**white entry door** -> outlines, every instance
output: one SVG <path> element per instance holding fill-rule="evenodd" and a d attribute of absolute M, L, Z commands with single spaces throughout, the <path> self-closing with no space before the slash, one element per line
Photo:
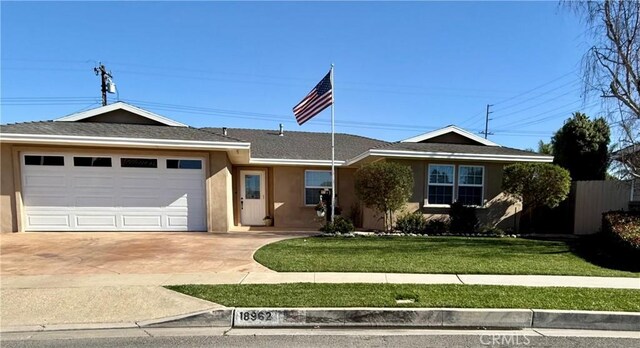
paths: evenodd
<path fill-rule="evenodd" d="M 240 205 L 241 211 L 241 221 L 242 225 L 264 225 L 263 219 L 264 219 L 266 212 L 265 187 L 265 176 L 263 171 L 241 171 Z"/>

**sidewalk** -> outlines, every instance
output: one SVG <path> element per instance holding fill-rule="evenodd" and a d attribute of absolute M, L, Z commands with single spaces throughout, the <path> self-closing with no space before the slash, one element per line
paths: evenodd
<path fill-rule="evenodd" d="M 382 273 L 285 272 L 220 272 L 218 273 L 142 274 L 59 275 L 9 276 L 2 276 L 2 289 L 32 289 L 55 288 L 100 287 L 129 286 L 158 286 L 192 284 L 264 284 L 287 283 L 375 283 L 398 284 L 463 284 L 564 287 L 640 289 L 640 278 L 571 276 L 525 275 L 414 274 Z"/>

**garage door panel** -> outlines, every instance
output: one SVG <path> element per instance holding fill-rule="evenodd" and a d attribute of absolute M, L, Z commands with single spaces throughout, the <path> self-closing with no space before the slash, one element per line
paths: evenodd
<path fill-rule="evenodd" d="M 72 183 L 73 187 L 80 188 L 92 188 L 109 189 L 113 189 L 115 182 L 112 176 L 96 176 L 98 175 L 90 176 L 77 176 L 77 175 L 73 177 Z"/>
<path fill-rule="evenodd" d="M 165 158 L 156 156 L 160 168 L 123 168 L 119 167 L 121 156 L 113 154 L 113 167 L 90 167 L 74 166 L 73 161 L 65 160 L 65 166 L 22 165 L 23 195 L 27 230 L 40 231 L 45 230 L 58 231 L 87 230 L 116 231 L 120 230 L 149 231 L 172 230 L 177 231 L 206 230 L 204 169 L 164 169 Z M 67 154 L 65 158 L 74 157 Z"/>
<path fill-rule="evenodd" d="M 110 196 L 102 196 L 93 195 L 89 196 L 83 196 L 75 197 L 73 207 L 87 207 L 91 208 L 102 207 L 112 207 L 116 205 L 116 201 L 114 197 Z"/>
<path fill-rule="evenodd" d="M 119 185 L 120 187 L 130 189 L 158 189 L 162 181 L 160 177 L 148 176 L 141 175 L 134 177 L 124 177 L 120 179 Z"/>
<path fill-rule="evenodd" d="M 162 222 L 162 215 L 122 215 L 122 226 L 126 228 L 151 228 L 155 227 L 160 228 L 162 227 L 161 220 Z"/>
<path fill-rule="evenodd" d="M 104 229 L 102 228 L 116 229 L 116 216 L 112 215 L 75 215 L 76 226 L 79 228 L 84 229 L 99 228 Z"/>
<path fill-rule="evenodd" d="M 44 175 L 26 175 L 24 179 L 24 186 L 30 188 L 67 188 L 66 176 L 62 175 Z"/>
<path fill-rule="evenodd" d="M 68 201 L 67 197 L 51 194 L 30 194 L 27 192 L 25 192 L 24 197 L 24 205 L 30 207 L 53 207 L 68 206 Z"/>
<path fill-rule="evenodd" d="M 69 220 L 70 222 L 69 215 L 55 214 L 35 214 L 27 216 L 27 225 L 36 228 L 49 228 L 70 227 Z"/>

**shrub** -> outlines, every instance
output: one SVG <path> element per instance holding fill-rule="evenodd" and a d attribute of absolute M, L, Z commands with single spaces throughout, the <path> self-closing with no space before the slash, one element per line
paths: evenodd
<path fill-rule="evenodd" d="M 428 234 L 443 234 L 448 232 L 449 230 L 449 222 L 445 219 L 432 219 L 427 221 L 425 228 L 425 233 Z"/>
<path fill-rule="evenodd" d="M 456 202 L 451 205 L 450 214 L 451 223 L 450 224 L 450 231 L 453 233 L 473 233 L 477 228 L 478 224 L 478 220 L 476 214 L 476 210 L 474 207 L 466 206 L 459 202 Z"/>
<path fill-rule="evenodd" d="M 640 212 L 634 212 L 615 211 L 603 213 L 602 230 L 602 234 L 612 245 L 616 249 L 616 253 L 620 256 L 636 262 L 640 259 Z"/>
<path fill-rule="evenodd" d="M 357 170 L 354 176 L 356 197 L 366 206 L 380 213 L 384 214 L 384 227 L 386 231 L 391 230 L 394 212 L 402 208 L 408 200 L 412 193 L 414 183 L 413 174 L 410 167 L 402 164 L 391 162 L 375 162 L 364 166 Z"/>
<path fill-rule="evenodd" d="M 334 222 L 327 221 L 324 226 L 322 226 L 319 230 L 325 233 L 332 234 L 338 233 L 345 234 L 352 232 L 355 230 L 353 223 L 347 219 L 337 215 L 334 219 Z"/>
<path fill-rule="evenodd" d="M 396 222 L 396 230 L 397 230 L 403 233 L 424 234 L 427 224 L 427 220 L 421 212 L 415 212 L 400 216 Z"/>
<path fill-rule="evenodd" d="M 486 226 L 483 226 L 478 229 L 478 233 L 484 234 L 486 235 L 501 236 L 505 235 L 505 233 L 502 229 L 498 228 L 499 227 L 484 225 Z"/>

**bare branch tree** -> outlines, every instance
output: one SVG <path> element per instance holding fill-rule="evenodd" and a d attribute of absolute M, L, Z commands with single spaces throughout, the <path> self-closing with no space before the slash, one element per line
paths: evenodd
<path fill-rule="evenodd" d="M 621 134 L 615 159 L 621 162 L 630 176 L 640 178 L 640 134 L 639 130 L 640 122 L 640 1 L 606 0 L 607 1 L 566 2 L 572 8 L 584 18 L 595 43 L 583 57 L 584 87 L 585 95 L 596 93 L 604 99 L 612 126 L 617 127 Z"/>

